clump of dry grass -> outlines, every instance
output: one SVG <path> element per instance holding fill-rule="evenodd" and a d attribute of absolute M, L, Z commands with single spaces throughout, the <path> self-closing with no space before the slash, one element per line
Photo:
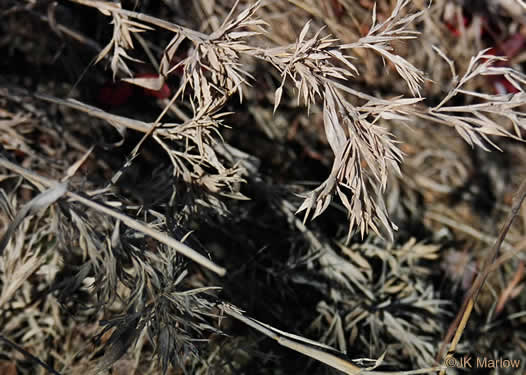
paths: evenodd
<path fill-rule="evenodd" d="M 520 163 L 510 164 L 508 176 L 474 148 L 523 158 L 525 79 L 519 57 L 510 62 L 485 48 L 489 38 L 480 30 L 497 28 L 506 38 L 524 24 L 515 14 L 509 29 L 473 11 L 469 25 L 458 21 L 459 35 L 456 41 L 449 30 L 467 11 L 452 1 L 431 4 L 410 0 L 299 2 L 204 0 L 189 4 L 165 1 L 152 15 L 149 2 L 129 8 L 125 2 L 73 0 L 45 8 L 43 1 L 7 5 L 2 14 L 12 23 L 4 23 L 8 41 L 16 41 L 14 15 L 24 15 L 49 33 L 36 33 L 19 45 L 30 65 L 41 66 L 63 57 L 62 52 L 31 54 L 41 38 L 55 48 L 54 39 L 68 46 L 75 39 L 93 58 L 82 80 L 62 84 L 35 82 L 36 96 L 17 79 L 2 78 L 0 136 L 2 146 L 0 188 L 3 234 L 0 244 L 0 339 L 21 374 L 39 367 L 53 373 L 112 372 L 175 373 L 179 368 L 192 373 L 266 373 L 255 361 L 260 357 L 270 369 L 293 373 L 330 371 L 313 363 L 297 367 L 276 359 L 290 354 L 251 337 L 245 328 L 219 325 L 225 315 L 292 349 L 348 374 L 374 373 L 376 367 L 436 372 L 442 358 L 435 359 L 458 296 L 443 289 L 449 282 L 437 272 L 441 265 L 451 279 L 459 279 L 443 258 L 461 245 L 473 248 L 472 266 L 485 259 L 484 248 L 496 238 L 495 227 L 511 204 L 510 196 L 524 173 Z M 524 216 L 510 229 L 500 261 L 509 267 L 492 281 L 494 295 L 487 298 L 500 314 L 510 305 L 506 322 L 513 326 L 525 305 L 516 298 L 522 273 L 514 246 L 522 243 Z M 100 83 L 104 67 L 109 68 L 111 78 L 156 98 L 148 103 L 144 96 L 131 105 L 116 110 L 85 95 L 90 80 Z M 497 202 L 490 227 L 468 206 L 476 191 L 469 180 L 485 172 L 495 186 L 476 188 L 494 190 Z M 80 9 L 91 12 L 95 26 L 67 21 Z M 115 129 L 120 136 L 118 142 L 99 141 Z M 509 93 L 495 92 L 494 82 L 513 88 Z M 301 301 L 300 320 L 289 300 Z M 358 357 L 373 357 L 368 361 L 350 361 Z M 504 345 L 502 353 L 516 352 Z M 65 98 L 69 90 L 77 99 Z M 82 341 L 72 333 L 79 329 Z M 86 321 L 78 325 L 72 317 Z"/>

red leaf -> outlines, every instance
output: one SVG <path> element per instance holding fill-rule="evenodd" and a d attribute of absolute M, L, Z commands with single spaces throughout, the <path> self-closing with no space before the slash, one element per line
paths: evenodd
<path fill-rule="evenodd" d="M 165 82 L 159 90 L 152 90 L 144 88 L 143 87 L 143 92 L 146 96 L 150 96 L 155 97 L 161 99 L 165 99 L 170 97 L 171 95 L 171 90 Z M 159 75 L 155 73 L 140 73 L 135 76 L 135 78 L 155 78 L 159 77 Z"/>
<path fill-rule="evenodd" d="M 515 87 L 504 77 L 496 77 L 493 81 L 493 86 L 496 94 L 502 95 L 507 94 L 513 93 L 517 93 L 520 91 Z"/>
<path fill-rule="evenodd" d="M 99 90 L 97 97 L 97 101 L 100 105 L 111 108 L 115 107 L 119 107 L 128 102 L 131 97 L 133 93 L 133 86 L 125 82 L 119 82 L 117 83 L 112 83 L 103 85 Z"/>

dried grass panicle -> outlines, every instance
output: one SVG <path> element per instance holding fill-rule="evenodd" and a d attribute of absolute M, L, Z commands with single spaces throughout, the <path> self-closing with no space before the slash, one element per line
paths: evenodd
<path fill-rule="evenodd" d="M 419 97 L 425 74 L 401 56 L 394 54 L 390 45 L 394 41 L 415 39 L 420 34 L 411 27 L 424 11 L 406 13 L 410 1 L 399 0 L 384 22 L 376 23 L 376 8 L 373 9 L 372 24 L 367 34 L 353 43 L 342 44 L 319 29 L 308 39 L 311 23 L 307 22 L 299 34 L 296 43 L 285 47 L 263 48 L 249 43 L 250 38 L 268 32 L 262 27 L 267 23 L 254 17 L 261 4 L 257 2 L 247 8 L 236 17 L 231 12 L 217 30 L 209 35 L 192 34 L 187 29 L 148 18 L 148 22 L 176 33 L 167 46 L 160 64 L 161 77 L 167 77 L 180 67 L 184 70 L 179 89 L 171 101 L 179 99 L 188 84 L 191 89 L 191 99 L 194 115 L 188 125 L 169 130 L 171 140 L 191 140 L 193 145 L 181 151 L 175 150 L 158 136 L 153 137 L 168 154 L 174 166 L 174 172 L 188 182 L 197 182 L 214 192 L 221 186 L 232 187 L 231 178 L 239 186 L 241 169 L 223 166 L 214 150 L 215 139 L 210 135 L 219 131 L 216 120 L 228 97 L 236 93 L 243 97 L 243 86 L 250 82 L 251 76 L 240 64 L 241 55 L 246 55 L 267 61 L 281 73 L 281 83 L 274 93 L 274 112 L 278 109 L 286 82 L 290 79 L 297 91 L 298 102 L 301 98 L 309 109 L 323 96 L 324 131 L 335 157 L 331 173 L 325 182 L 307 195 L 297 212 L 306 211 L 305 220 L 312 211 L 312 219 L 325 211 L 336 194 L 349 212 L 349 236 L 356 228 L 362 236 L 370 229 L 391 239 L 396 225 L 390 220 L 382 198 L 390 171 L 399 172 L 402 155 L 391 136 L 379 122 L 386 119 L 405 120 L 425 116 L 413 107 L 419 100 L 385 100 L 367 96 L 369 100 L 366 106 L 357 106 L 344 95 L 350 91 L 341 88 L 341 82 L 349 82 L 360 73 L 351 56 L 343 54 L 359 49 L 369 49 L 389 61 L 408 86 L 411 94 Z M 478 75 L 502 74 L 519 88 L 522 77 L 509 68 L 490 67 L 493 63 L 501 58 L 485 55 L 483 51 L 473 58 L 464 76 L 438 106 L 428 111 L 427 117 L 438 122 L 453 124 L 462 137 L 469 143 L 485 147 L 484 143 L 491 143 L 488 135 L 512 136 L 479 110 L 469 107 L 469 116 L 455 116 L 445 112 L 462 110 L 447 107 L 440 110 L 442 105 L 461 92 L 461 86 Z M 186 38 L 193 46 L 186 57 L 176 64 L 171 63 Z M 215 174 L 205 173 L 204 165 L 217 170 Z M 505 117 L 517 119 L 517 114 L 512 112 Z M 515 120 L 514 125 L 516 135 L 520 121 Z M 191 155 L 195 145 L 200 153 Z M 134 14 L 137 19 L 147 20 Z"/>
<path fill-rule="evenodd" d="M 116 8 L 122 8 L 120 3 L 108 4 L 111 8 L 98 8 L 104 15 L 112 17 L 113 31 L 112 39 L 99 53 L 95 61 L 96 64 L 103 59 L 111 52 L 110 66 L 113 73 L 114 80 L 121 69 L 130 78 L 133 74 L 126 62 L 126 60 L 137 62 L 141 61 L 128 55 L 128 51 L 132 51 L 134 47 L 132 36 L 133 33 L 141 33 L 149 30 L 153 30 L 153 28 L 135 21 L 130 20 L 127 16 L 123 15 L 111 10 L 112 6 Z"/>
<path fill-rule="evenodd" d="M 38 366 L 57 373 L 103 372 L 113 365 L 112 373 L 213 373 L 320 373 L 329 367 L 356 375 L 371 363 L 397 369 L 418 368 L 417 373 L 431 372 L 446 320 L 459 296 L 448 289 L 454 270 L 443 266 L 445 249 L 466 255 L 474 269 L 494 236 L 492 231 L 509 205 L 511 190 L 524 173 L 525 96 L 524 55 L 498 56 L 486 47 L 512 36 L 512 42 L 524 45 L 519 29 L 525 25 L 523 15 L 496 16 L 484 24 L 484 15 L 461 7 L 458 2 L 311 0 L 271 1 L 219 0 L 140 2 L 131 10 L 119 2 L 84 0 L 57 3 L 9 0 L 0 28 L 9 46 L 8 55 L 22 57 L 22 72 L 0 75 L 0 219 L 2 230 L 0 245 L 0 349 L 9 351 L 9 364 L 0 357 L 0 368 L 33 374 Z M 501 354 L 524 355 L 522 332 L 505 330 L 521 320 L 524 303 L 518 296 L 523 268 L 519 260 L 526 219 L 511 228 L 498 264 L 507 262 L 481 305 L 473 333 L 459 349 L 497 347 Z M 117 95 L 123 86 L 132 97 L 117 109 L 96 95 L 101 88 Z M 56 61 L 87 75 L 73 87 Z M 86 69 L 69 54 L 70 48 L 82 57 L 95 55 L 96 65 Z M 97 16 L 87 24 L 74 21 L 90 6 Z M 280 351 L 279 344 L 321 362 L 297 362 L 296 353 Z M 24 15 L 33 32 L 27 34 L 16 16 Z M 483 317 L 485 306 L 498 306 L 499 320 L 490 311 Z M 104 143 L 116 129 L 121 137 L 118 142 Z M 373 363 L 348 359 L 374 355 Z M 488 157 L 477 150 L 503 150 Z M 275 341 L 263 341 L 249 327 Z M 221 299 L 211 285 L 223 287 Z M 239 327 L 224 315 L 247 325 Z M 479 335 L 480 320 L 487 334 Z"/>
<path fill-rule="evenodd" d="M 311 325 L 311 329 L 322 333 L 322 341 L 331 346 L 336 347 L 344 353 L 348 351 L 349 347 L 367 345 L 373 356 L 378 357 L 387 350 L 389 361 L 400 356 L 400 351 L 405 352 L 416 366 L 423 368 L 433 363 L 436 348 L 433 343 L 440 337 L 443 327 L 435 322 L 444 314 L 447 301 L 436 299 L 437 292 L 427 285 L 426 279 L 432 274 L 424 267 L 419 266 L 423 260 L 438 259 L 439 246 L 422 244 L 412 239 L 399 248 L 391 248 L 387 252 L 381 241 L 373 241 L 351 247 L 341 246 L 344 257 L 333 256 L 328 250 L 316 259 L 322 264 L 332 256 L 333 260 L 326 263 L 331 266 L 325 271 L 331 279 L 353 281 L 344 289 L 336 288 L 329 294 L 332 298 L 320 302 L 317 307 L 319 315 Z M 383 264 L 383 274 L 374 275 L 372 263 L 379 259 Z M 345 307 L 337 307 L 339 303 L 344 303 Z M 368 332 L 364 337 L 363 332 Z M 345 294 L 350 293 L 351 297 Z"/>
<path fill-rule="evenodd" d="M 305 220 L 313 210 L 313 219 L 325 211 L 332 199 L 333 195 L 337 194 L 348 211 L 350 219 L 349 234 L 357 227 L 363 237 L 370 228 L 378 234 L 385 233 L 392 239 L 395 226 L 389 219 L 381 195 L 385 189 L 389 170 L 398 171 L 402 156 L 388 132 L 382 127 L 376 124 L 382 112 L 391 112 L 391 103 L 372 98 L 366 107 L 357 107 L 344 96 L 337 81 L 348 81 L 359 73 L 350 56 L 345 55 L 340 51 L 361 48 L 369 48 L 380 54 L 394 64 L 398 72 L 407 83 L 413 94 L 419 94 L 419 88 L 423 80 L 423 73 L 404 59 L 389 52 L 389 42 L 398 39 L 416 38 L 418 33 L 406 29 L 421 13 L 401 17 L 400 10 L 408 5 L 408 1 L 398 1 L 390 17 L 380 24 L 376 25 L 376 16 L 373 12 L 373 23 L 367 36 L 352 44 L 338 44 L 338 40 L 321 36 L 322 29 L 318 30 L 312 38 L 306 39 L 311 23 L 306 24 L 301 32 L 295 45 L 284 49 L 267 50 L 265 56 L 281 71 L 282 83 L 275 93 L 274 112 L 279 105 L 286 79 L 291 78 L 298 92 L 298 102 L 301 97 L 309 108 L 316 101 L 316 97 L 323 97 L 323 117 L 326 137 L 335 157 L 330 176 L 322 185 L 310 193 L 297 212 L 306 211 Z M 375 111 L 370 111 L 371 106 L 376 106 Z M 379 228 L 379 224 L 385 229 L 383 233 Z M 408 105 L 415 104 L 412 100 Z M 372 121 L 367 120 L 372 115 Z"/>
<path fill-rule="evenodd" d="M 84 301 L 85 307 L 102 308 L 118 305 L 121 316 L 101 322 L 104 327 L 99 334 L 99 338 L 111 332 L 110 336 L 100 349 L 105 354 L 98 362 L 96 371 L 100 372 L 109 368 L 136 344 L 146 330 L 155 349 L 162 371 L 166 372 L 169 364 L 176 368 L 181 366 L 190 354 L 197 357 L 197 350 L 194 341 L 203 335 L 204 331 L 216 332 L 209 319 L 214 316 L 214 304 L 201 297 L 204 293 L 212 293 L 214 288 L 201 288 L 193 289 L 185 286 L 185 278 L 188 273 L 187 265 L 175 249 L 148 241 L 134 231 L 122 229 L 118 222 L 114 226 L 113 232 L 106 234 L 105 239 L 97 235 L 86 221 L 86 215 L 83 219 L 71 208 L 69 213 L 74 218 L 73 222 L 78 229 L 77 238 L 86 245 L 87 257 L 83 266 L 61 281 L 59 297 L 64 304 L 78 303 L 86 277 L 94 279 L 86 290 L 95 292 L 95 298 L 90 301 Z M 151 225 L 161 227 L 163 222 L 152 222 Z"/>
<path fill-rule="evenodd" d="M 311 38 L 307 38 L 311 25 L 308 21 L 301 31 L 295 44 L 285 47 L 261 48 L 247 43 L 248 38 L 264 33 L 265 21 L 253 18 L 260 5 L 259 1 L 248 7 L 235 18 L 230 13 L 219 28 L 208 36 L 197 36 L 174 26 L 166 28 L 177 32 L 166 48 L 160 65 L 162 77 L 167 77 L 179 67 L 183 67 L 183 75 L 178 92 L 171 100 L 176 100 L 190 85 L 194 119 L 209 118 L 224 105 L 226 99 L 236 93 L 243 97 L 243 87 L 251 76 L 241 68 L 240 55 L 247 55 L 269 62 L 281 73 L 282 81 L 275 93 L 274 112 L 279 107 L 285 83 L 291 79 L 297 91 L 298 100 L 303 99 L 308 108 L 323 96 L 324 119 L 326 135 L 335 157 L 331 174 L 321 186 L 310 194 L 298 211 L 306 211 L 306 218 L 312 210 L 314 219 L 329 206 L 333 195 L 338 195 L 348 210 L 350 219 L 349 234 L 357 227 L 363 238 L 368 229 L 373 229 L 377 234 L 385 233 L 391 238 L 394 225 L 389 219 L 381 197 L 386 185 L 388 170 L 398 171 L 401 156 L 389 134 L 377 123 L 379 114 L 392 112 L 389 101 L 370 102 L 368 107 L 358 108 L 347 99 L 337 85 L 338 81 L 348 81 L 360 73 L 350 57 L 342 52 L 361 48 L 371 49 L 392 63 L 410 88 L 411 93 L 418 95 L 420 86 L 423 81 L 423 73 L 403 58 L 392 53 L 389 43 L 395 40 L 416 38 L 418 33 L 407 28 L 422 12 L 404 16 L 400 13 L 408 5 L 408 1 L 398 1 L 390 16 L 378 25 L 373 11 L 373 22 L 368 35 L 351 44 L 340 44 L 337 39 L 322 35 L 323 29 L 318 30 Z M 199 160 L 188 156 L 189 148 L 182 153 L 173 150 L 158 137 L 154 137 L 168 153 L 174 165 L 174 170 L 188 182 L 197 180 L 192 175 L 200 177 L 203 169 L 197 164 L 210 163 L 220 173 L 209 177 L 218 181 L 214 186 L 223 184 L 223 168 L 213 150 L 214 139 L 201 137 L 201 130 L 216 129 L 212 123 L 197 126 L 197 137 L 185 133 L 182 139 L 191 139 L 199 151 Z M 185 39 L 189 39 L 193 46 L 186 57 L 177 64 L 170 63 Z M 367 112 L 371 105 L 377 105 L 374 112 Z M 151 21 L 157 26 L 164 27 L 164 23 Z M 256 27 L 258 31 L 244 31 Z M 367 118 L 371 115 L 375 116 L 372 121 Z M 191 169 L 185 166 L 189 161 Z"/>
<path fill-rule="evenodd" d="M 522 111 L 516 109 L 526 103 L 522 86 L 526 84 L 525 75 L 511 68 L 495 66 L 497 62 L 506 60 L 505 58 L 487 54 L 488 50 L 482 50 L 476 56 L 472 57 L 466 71 L 459 80 L 452 65 L 452 88 L 438 105 L 429 109 L 429 113 L 434 120 L 451 124 L 467 143 L 472 146 L 476 145 L 489 152 L 487 144 L 499 150 L 499 148 L 488 136 L 502 136 L 522 140 L 522 129 L 526 129 L 526 123 Z M 516 88 L 519 92 L 515 94 L 490 94 L 480 93 L 476 91 L 463 89 L 472 80 L 485 76 L 502 76 Z M 462 95 L 470 99 L 481 100 L 480 103 L 464 105 L 446 106 L 445 104 L 458 95 Z M 501 125 L 503 120 L 510 123 L 509 129 Z"/>

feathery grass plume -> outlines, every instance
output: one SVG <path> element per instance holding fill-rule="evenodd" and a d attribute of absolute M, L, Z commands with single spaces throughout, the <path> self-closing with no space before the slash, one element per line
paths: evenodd
<path fill-rule="evenodd" d="M 453 87 L 437 106 L 429 109 L 428 114 L 435 121 L 452 125 L 455 129 L 470 146 L 476 145 L 489 152 L 487 144 L 499 150 L 499 147 L 488 137 L 492 135 L 501 136 L 522 140 L 522 130 L 526 128 L 524 114 L 514 109 L 526 104 L 526 97 L 521 85 L 526 84 L 526 76 L 511 68 L 494 66 L 497 61 L 505 61 L 505 58 L 487 54 L 488 50 L 483 50 L 471 59 L 468 67 L 462 78 L 458 79 L 453 64 L 450 65 L 453 77 L 452 81 Z M 476 78 L 486 76 L 502 76 L 516 88 L 519 92 L 515 94 L 489 94 L 463 89 L 466 84 Z M 478 103 L 464 105 L 444 106 L 453 98 L 458 95 L 463 95 L 468 98 L 482 100 Z M 501 120 L 504 120 L 512 126 L 503 126 Z M 442 57 L 446 58 L 437 48 Z"/>
<path fill-rule="evenodd" d="M 113 30 L 112 39 L 100 52 L 96 58 L 95 63 L 97 63 L 106 57 L 110 52 L 112 53 L 110 66 L 113 73 L 114 80 L 121 69 L 126 75 L 131 77 L 132 73 L 125 60 L 137 62 L 141 62 L 141 60 L 129 56 L 127 51 L 130 51 L 134 49 L 132 34 L 143 32 L 154 29 L 136 21 L 131 20 L 126 16 L 111 10 L 111 7 L 121 8 L 121 3 L 105 3 L 108 7 L 102 8 L 98 8 L 102 14 L 112 17 Z"/>
<path fill-rule="evenodd" d="M 349 229 L 349 238 L 354 229 L 358 228 L 362 238 L 370 228 L 378 234 L 382 233 L 393 239 L 393 231 L 396 227 L 389 218 L 382 196 L 386 186 L 388 171 L 398 172 L 402 156 L 388 132 L 381 126 L 376 124 L 385 110 L 384 117 L 388 118 L 387 113 L 392 112 L 389 101 L 377 100 L 371 96 L 369 106 L 358 108 L 343 95 L 346 90 L 341 88 L 337 80 L 347 81 L 359 72 L 348 56 L 342 55 L 341 50 L 353 50 L 359 48 L 368 48 L 380 54 L 394 64 L 398 72 L 407 83 L 413 95 L 419 95 L 419 88 L 423 80 L 423 73 L 401 57 L 391 53 L 388 43 L 394 40 L 416 38 L 417 32 L 405 30 L 422 12 L 401 18 L 400 10 L 408 5 L 408 1 L 398 1 L 390 17 L 380 24 L 376 24 L 376 13 L 373 11 L 373 23 L 368 34 L 355 43 L 338 45 L 336 40 L 320 36 L 321 29 L 310 40 L 305 40 L 310 24 L 305 25 L 293 50 L 283 57 L 272 51 L 276 57 L 273 62 L 282 72 L 283 78 L 290 77 L 298 90 L 298 99 L 302 96 L 308 107 L 314 101 L 316 96 L 323 96 L 323 117 L 326 136 L 335 157 L 330 175 L 324 183 L 310 193 L 297 211 L 305 211 L 305 221 L 312 210 L 314 219 L 325 211 L 332 199 L 333 194 L 337 194 L 348 211 L 350 220 Z M 276 91 L 275 110 L 280 103 L 284 81 Z M 369 110 L 373 105 L 377 106 L 376 111 Z M 404 103 L 408 105 L 414 104 L 417 100 Z M 335 62 L 341 64 L 344 68 L 338 67 Z"/>
<path fill-rule="evenodd" d="M 365 354 L 377 356 L 387 350 L 386 362 L 397 361 L 401 364 L 409 360 L 416 366 L 423 368 L 432 366 L 437 349 L 434 343 L 442 332 L 443 326 L 436 323 L 444 313 L 443 305 L 448 302 L 437 299 L 437 292 L 426 281 L 430 276 L 430 271 L 423 262 L 437 260 L 439 246 L 419 243 L 413 238 L 402 246 L 388 249 L 382 248 L 382 241 L 369 240 L 365 243 L 348 247 L 341 245 L 343 253 L 348 262 L 355 265 L 363 277 L 360 281 L 360 288 L 340 292 L 343 303 L 336 301 L 321 301 L 317 308 L 320 317 L 311 325 L 320 332 L 325 332 L 322 336 L 322 341 L 345 352 L 357 347 L 368 348 Z M 373 263 L 378 260 L 382 263 L 382 271 L 379 275 Z M 336 267 L 333 272 L 338 272 Z"/>
<path fill-rule="evenodd" d="M 191 89 L 191 97 L 189 101 L 193 115 L 182 124 L 159 123 L 169 107 L 169 104 L 155 122 L 147 125 L 148 134 L 158 127 L 164 137 L 154 134 L 153 138 L 167 153 L 173 165 L 174 175 L 182 177 L 185 182 L 199 185 L 213 193 L 223 192 L 232 197 L 244 198 L 233 186 L 238 186 L 242 179 L 243 170 L 236 165 L 224 166 L 220 158 L 216 153 L 217 144 L 221 142 L 219 129 L 222 124 L 222 117 L 228 114 L 220 112 L 230 96 L 237 92 L 243 98 L 243 86 L 250 75 L 242 69 L 239 59 L 239 53 L 252 48 L 244 43 L 244 38 L 256 35 L 264 30 L 260 27 L 265 24 L 262 20 L 252 19 L 259 6 L 259 1 L 233 18 L 234 7 L 219 29 L 210 35 L 205 35 L 150 17 L 142 17 L 140 13 L 119 10 L 109 11 L 105 3 L 86 1 L 77 1 L 83 4 L 98 8 L 105 14 L 117 17 L 133 17 L 162 28 L 166 28 L 175 34 L 165 49 L 160 64 L 160 76 L 152 82 L 139 78 L 126 81 L 152 89 L 152 84 L 157 86 L 176 71 L 179 67 L 183 67 L 183 75 L 178 89 L 172 98 L 170 104 L 181 98 L 188 85 Z M 176 63 L 173 62 L 180 46 L 187 39 L 192 45 L 185 58 Z M 127 23 L 114 24 L 114 35 L 119 35 L 122 31 L 116 27 Z M 259 27 L 261 31 L 243 31 L 246 27 Z M 120 126 L 128 126 L 129 121 L 122 119 Z M 117 40 L 126 40 L 130 39 L 113 37 L 112 44 Z"/>
<path fill-rule="evenodd" d="M 195 121 L 205 116 L 210 116 L 224 106 L 226 99 L 237 91 L 242 99 L 242 87 L 250 75 L 239 66 L 240 55 L 252 56 L 269 62 L 280 71 L 283 80 L 275 93 L 274 112 L 279 107 L 285 82 L 289 79 L 293 81 L 298 93 L 298 100 L 302 98 L 309 109 L 318 97 L 324 96 L 324 120 L 327 139 L 333 151 L 335 158 L 330 176 L 319 188 L 311 192 L 297 211 L 306 211 L 305 220 L 312 210 L 314 218 L 321 214 L 330 203 L 334 194 L 338 195 L 348 210 L 350 219 L 349 236 L 357 227 L 363 237 L 369 228 L 392 238 L 395 225 L 390 221 L 381 196 L 385 189 L 388 169 L 399 171 L 401 156 L 389 134 L 378 125 L 374 115 L 383 112 L 380 106 L 389 102 L 380 100 L 374 113 L 361 113 L 343 94 L 337 80 L 348 81 L 360 72 L 353 64 L 350 56 L 344 55 L 342 51 L 363 48 L 372 50 L 391 62 L 409 87 L 412 94 L 418 95 L 423 73 L 401 57 L 392 53 L 389 42 L 415 38 L 419 33 L 406 29 L 422 12 L 403 17 L 400 11 L 409 5 L 407 0 L 399 0 L 389 17 L 382 23 L 376 24 L 376 12 L 373 10 L 373 22 L 368 35 L 351 44 L 337 44 L 338 40 L 327 36 L 321 36 L 322 29 L 318 30 L 313 37 L 307 39 L 310 23 L 305 24 L 295 44 L 290 46 L 265 49 L 248 44 L 243 40 L 265 32 L 263 20 L 252 19 L 260 3 L 251 5 L 235 18 L 230 13 L 219 28 L 207 36 L 189 33 L 186 29 L 128 12 L 126 14 L 176 32 L 166 49 L 161 64 L 161 76 L 167 76 L 181 66 L 184 73 L 179 89 L 172 99 L 173 103 L 184 90 L 188 83 L 192 89 L 192 104 Z M 180 170 L 186 182 L 190 182 L 190 175 L 201 175 L 199 164 L 216 158 L 212 148 L 208 155 L 203 155 L 203 147 L 211 142 L 206 142 L 198 135 L 197 139 L 193 139 L 200 152 L 200 157 L 191 170 L 178 160 L 179 152 L 170 152 L 170 146 L 154 137 L 169 154 L 176 172 Z M 189 39 L 193 46 L 186 57 L 176 64 L 172 64 L 173 58 L 184 39 Z M 257 27 L 258 31 L 242 31 L 248 27 Z M 219 173 L 211 178 L 221 180 L 223 174 Z M 386 105 L 384 116 L 389 112 L 390 106 Z"/>
<path fill-rule="evenodd" d="M 44 369 L 56 374 L 85 374 L 110 371 L 114 374 L 206 374 L 333 373 L 337 368 L 352 374 L 375 373 L 370 364 L 401 374 L 426 373 L 438 349 L 449 319 L 494 239 L 503 213 L 508 211 L 515 186 L 522 180 L 526 161 L 524 145 L 524 15 L 516 8 L 468 7 L 468 2 L 449 0 L 434 2 L 399 0 L 292 0 L 288 1 L 216 0 L 150 2 L 5 0 L 0 7 L 0 49 L 6 57 L 0 61 L 0 232 L 5 245 L 0 263 L 0 373 L 34 374 Z M 520 329 L 526 307 L 520 292 L 525 270 L 521 257 L 526 226 L 524 215 L 519 215 L 502 245 L 487 287 L 483 288 L 456 352 L 508 358 L 523 358 L 525 335 Z M 450 264 L 451 255 L 466 258 L 468 266 L 457 289 L 458 269 Z M 131 95 L 115 106 L 111 99 L 122 88 Z M 352 359 L 365 356 L 377 358 L 371 362 Z M 509 5 L 513 0 L 481 3 Z M 69 185 L 60 200 L 61 186 Z M 223 288 L 219 296 L 211 286 Z M 302 219 L 317 218 L 307 225 Z"/>

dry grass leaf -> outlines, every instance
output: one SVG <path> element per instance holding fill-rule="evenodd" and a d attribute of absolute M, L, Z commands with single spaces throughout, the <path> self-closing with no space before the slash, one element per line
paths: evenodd
<path fill-rule="evenodd" d="M 45 209 L 62 197 L 67 191 L 67 184 L 63 183 L 58 183 L 58 184 L 39 194 L 34 198 L 23 206 L 13 219 L 11 223 L 0 241 L 0 256 L 8 244 L 9 240 L 26 216 L 36 213 L 41 210 Z"/>
<path fill-rule="evenodd" d="M 2 289 L 0 295 L 0 303 L 4 306 L 9 302 L 27 280 L 30 277 L 39 269 L 43 262 L 42 256 L 36 252 L 32 254 L 23 252 L 23 250 L 29 224 L 25 224 L 20 236 L 14 236 L 13 245 L 4 253 L 0 264 L 2 284 Z"/>

